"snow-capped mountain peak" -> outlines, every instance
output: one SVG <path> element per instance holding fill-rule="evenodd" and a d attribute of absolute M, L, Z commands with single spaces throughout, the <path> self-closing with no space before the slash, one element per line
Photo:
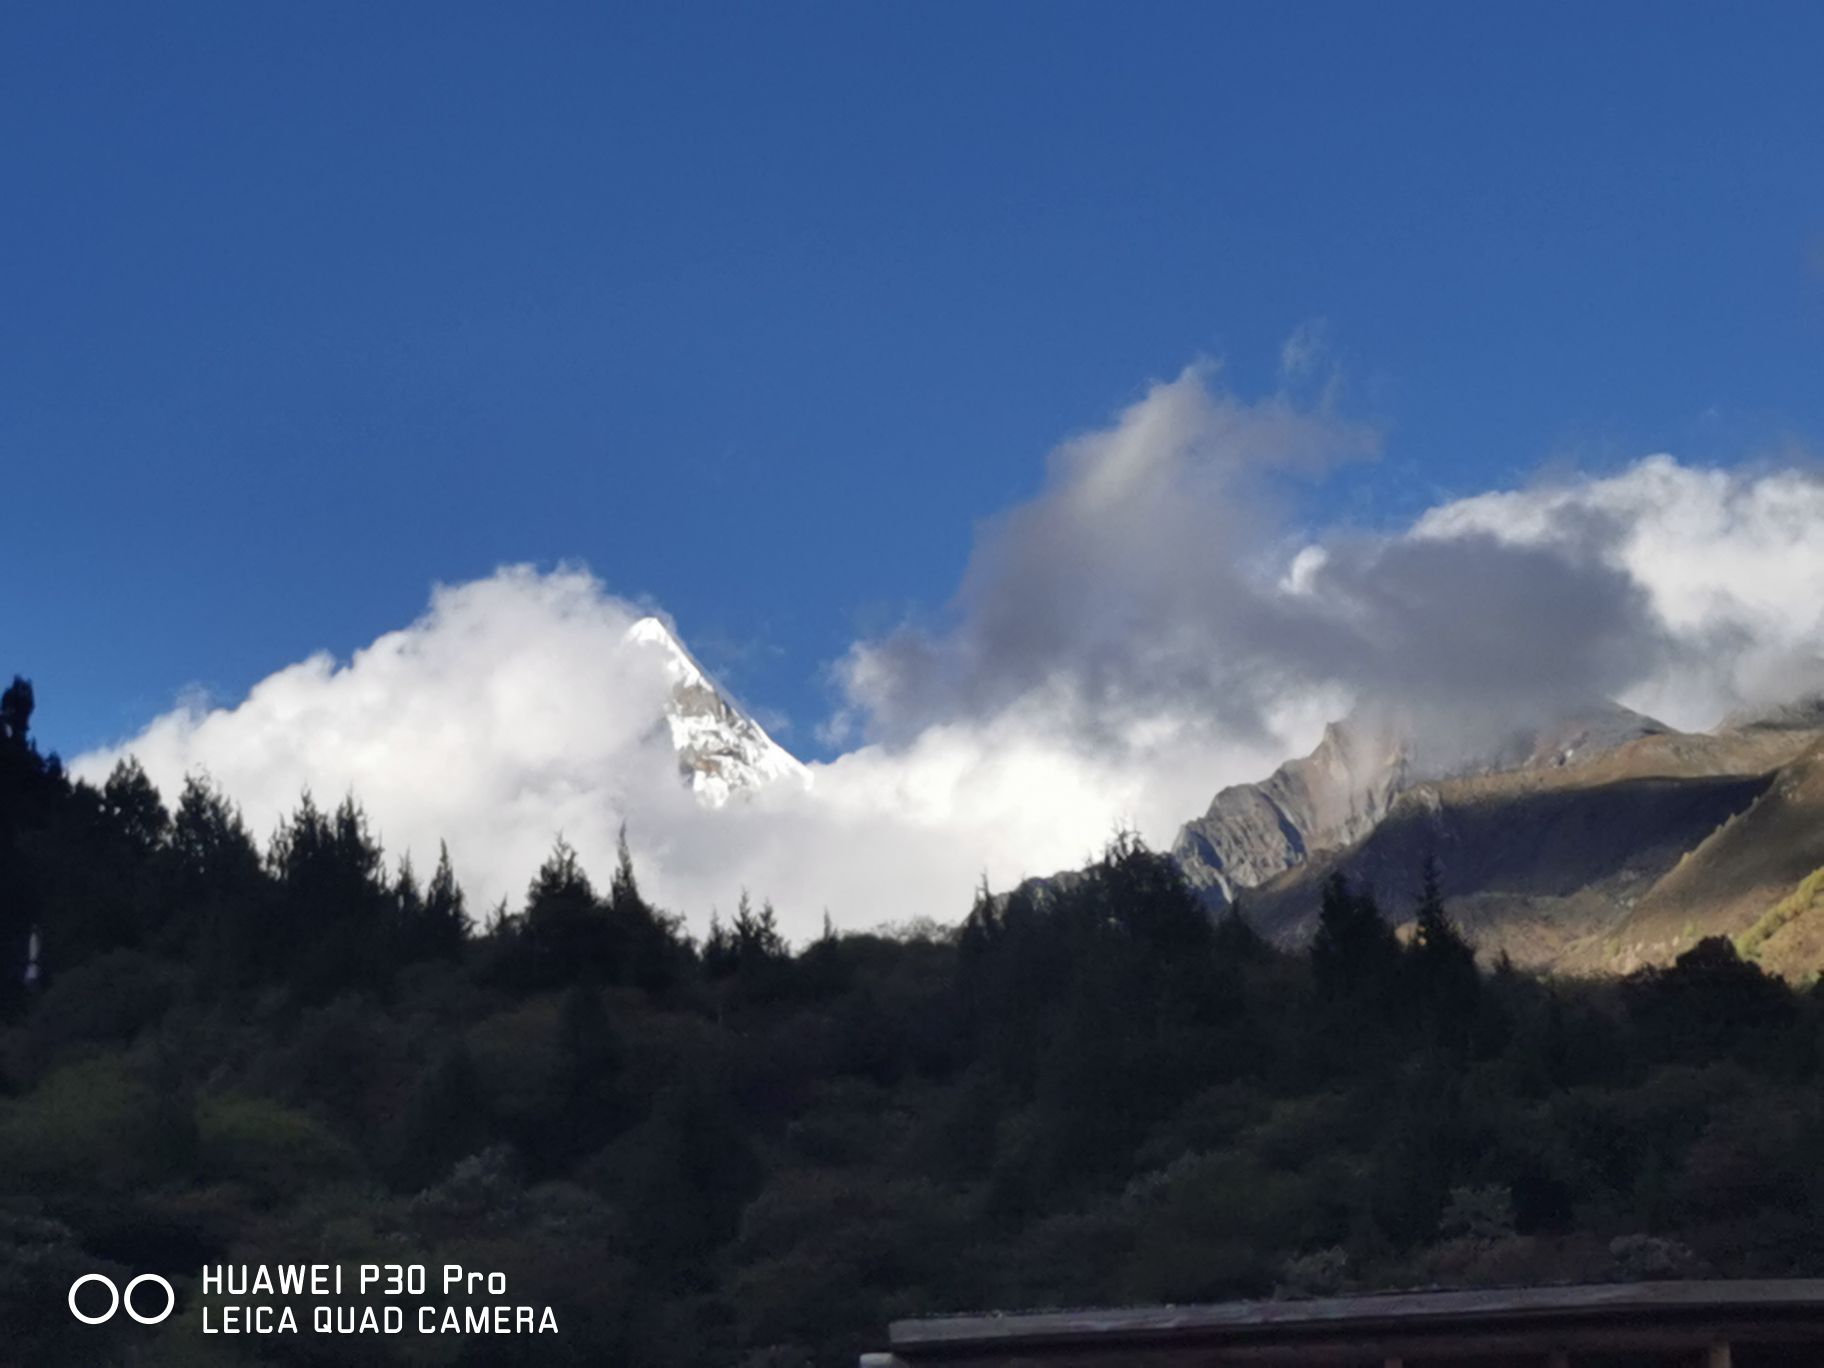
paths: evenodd
<path fill-rule="evenodd" d="M 810 775 L 802 763 L 771 739 L 762 727 L 727 698 L 664 622 L 650 615 L 635 622 L 627 631 L 626 640 L 635 647 L 660 652 L 672 685 L 664 715 L 681 773 L 701 802 L 719 808 L 736 794 L 750 793 L 784 778 L 808 785 Z"/>

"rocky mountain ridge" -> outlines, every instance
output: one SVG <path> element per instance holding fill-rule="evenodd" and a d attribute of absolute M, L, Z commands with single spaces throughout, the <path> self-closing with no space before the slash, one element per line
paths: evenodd
<path fill-rule="evenodd" d="M 1203 815 L 1184 824 L 1172 851 L 1193 886 L 1211 903 L 1227 904 L 1242 890 L 1263 884 L 1325 851 L 1345 847 L 1368 836 L 1390 811 L 1401 794 L 1424 782 L 1510 771 L 1583 766 L 1632 739 L 1668 732 L 1663 724 L 1615 704 L 1605 702 L 1473 740 L 1445 739 L 1474 735 L 1454 729 L 1428 732 L 1423 718 L 1391 709 L 1364 710 L 1327 726 L 1319 744 L 1309 755 L 1287 762 L 1264 781 L 1221 789 Z"/>
<path fill-rule="evenodd" d="M 1410 722 L 1364 714 L 1329 725 L 1317 747 L 1259 783 L 1230 786 L 1181 829 L 1171 853 L 1214 915 L 1233 905 L 1259 933 L 1287 948 L 1305 944 L 1316 928 L 1323 881 L 1337 873 L 1371 892 L 1396 928 L 1409 924 L 1425 859 L 1435 859 L 1449 909 L 1489 963 L 1505 955 L 1519 965 L 1569 973 L 1623 973 L 1672 960 L 1705 936 L 1729 937 L 1741 953 L 1792 979 L 1809 979 L 1824 971 L 1824 696 L 1733 715 L 1711 732 L 1685 733 L 1611 703 L 1575 710 L 1477 749 L 1430 745 Z M 1030 897 L 1068 886 L 1081 874 L 1067 870 L 1019 886 Z"/>
<path fill-rule="evenodd" d="M 1390 921 L 1402 924 L 1410 915 L 1422 860 L 1434 856 L 1451 910 L 1488 960 L 1504 954 L 1521 964 L 1569 972 L 1617 973 L 1671 960 L 1707 935 L 1730 936 L 1744 953 L 1789 976 L 1806 977 L 1824 968 L 1824 774 L 1824 728 L 1748 720 L 1705 733 L 1651 731 L 1613 745 L 1587 749 L 1564 764 L 1539 763 L 1406 784 L 1367 832 L 1306 853 L 1304 859 L 1235 892 L 1251 924 L 1279 944 L 1300 945 L 1315 929 L 1321 883 L 1334 872 L 1373 890 Z"/>

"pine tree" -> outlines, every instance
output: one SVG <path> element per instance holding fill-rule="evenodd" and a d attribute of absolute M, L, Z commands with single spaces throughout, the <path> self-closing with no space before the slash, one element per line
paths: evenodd
<path fill-rule="evenodd" d="M 611 881 L 607 909 L 613 928 L 618 973 L 627 981 L 652 992 L 664 991 L 682 979 L 689 955 L 680 920 L 660 912 L 647 902 L 640 892 L 629 847 L 625 823 L 618 836 L 616 869 Z"/>
<path fill-rule="evenodd" d="M 543 986 L 589 980 L 614 982 L 615 954 L 613 927 L 572 845 L 560 834 L 555 840 L 552 850 L 528 889 L 523 934 L 533 983 Z"/>
<path fill-rule="evenodd" d="M 409 856 L 402 858 L 394 889 L 397 941 L 402 962 L 453 958 L 460 954 L 467 932 L 462 895 L 450 866 L 447 846 L 440 845 L 439 861 L 428 890 L 420 892 Z"/>
<path fill-rule="evenodd" d="M 102 810 L 105 817 L 118 834 L 139 854 L 147 857 L 163 846 L 171 827 L 171 819 L 157 790 L 136 758 L 128 756 L 117 763 L 101 790 Z"/>
<path fill-rule="evenodd" d="M 365 812 L 352 795 L 346 796 L 335 812 L 333 820 L 333 842 L 334 866 L 343 891 L 350 900 L 370 905 L 377 903 L 385 893 L 384 853 L 379 841 L 371 833 Z"/>
<path fill-rule="evenodd" d="M 396 914 L 403 926 L 413 924 L 422 916 L 424 908 L 423 895 L 417 880 L 410 853 L 406 852 L 400 859 L 393 885 L 393 896 L 396 907 Z"/>
<path fill-rule="evenodd" d="M 20 845 L 22 831 L 42 824 L 47 810 L 47 790 L 57 783 L 40 758 L 28 731 L 36 700 L 30 682 L 17 675 L 0 697 L 0 1020 L 6 1020 L 24 1005 L 26 980 L 37 968 L 32 951 L 41 918 L 36 887 Z"/>
<path fill-rule="evenodd" d="M 1459 1040 L 1474 1022 L 1480 990 L 1480 978 L 1473 949 L 1448 916 L 1442 900 L 1436 858 L 1428 855 L 1423 864 L 1421 893 L 1415 912 L 1415 929 L 1407 954 L 1408 977 L 1416 1006 L 1434 1031 Z"/>
<path fill-rule="evenodd" d="M 370 831 L 364 812 L 350 795 L 330 814 L 323 813 L 306 790 L 293 814 L 280 824 L 269 847 L 268 868 L 278 884 L 280 914 L 272 923 L 269 938 L 278 957 L 276 972 L 311 997 L 326 998 L 356 982 L 379 989 L 387 981 L 395 965 L 396 891 L 384 873 L 384 852 Z"/>
<path fill-rule="evenodd" d="M 753 909 L 749 894 L 744 889 L 740 896 L 732 926 L 737 968 L 743 971 L 753 971 L 789 958 L 789 950 L 777 927 L 776 913 L 770 901 L 765 901 L 757 914 Z"/>
<path fill-rule="evenodd" d="M 167 934 L 193 956 L 210 977 L 235 983 L 247 983 L 267 975 L 284 962 L 289 947 L 277 937 L 267 919 L 271 911 L 270 887 L 263 875 L 260 857 L 237 807 L 221 793 L 205 775 L 195 773 L 187 778 L 173 817 L 166 857 L 171 871 L 173 906 Z"/>
<path fill-rule="evenodd" d="M 173 819 L 170 846 L 178 874 L 188 893 L 213 892 L 236 895 L 258 881 L 260 858 L 238 808 L 213 785 L 207 774 L 188 776 Z"/>
<path fill-rule="evenodd" d="M 0 745 L 19 751 L 34 750 L 29 734 L 31 716 L 35 708 L 35 696 L 32 683 L 16 674 L 11 684 L 0 696 Z"/>
<path fill-rule="evenodd" d="M 447 844 L 440 842 L 439 860 L 425 895 L 421 925 L 423 954 L 451 959 L 460 953 L 468 934 L 468 926 L 464 895 L 454 875 Z"/>
<path fill-rule="evenodd" d="M 610 905 L 618 909 L 644 905 L 639 892 L 628 842 L 626 825 L 623 821 L 619 829 L 617 841 L 617 863 L 610 887 Z"/>
<path fill-rule="evenodd" d="M 1313 973 L 1320 993 L 1330 998 L 1362 997 L 1381 998 L 1390 987 L 1400 959 L 1399 942 L 1383 919 L 1371 891 L 1352 889 L 1345 875 L 1339 871 L 1332 874 L 1323 885 L 1319 924 L 1310 952 Z"/>

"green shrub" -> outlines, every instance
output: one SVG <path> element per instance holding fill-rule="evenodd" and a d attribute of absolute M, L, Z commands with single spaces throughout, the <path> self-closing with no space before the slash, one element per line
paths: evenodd
<path fill-rule="evenodd" d="M 228 1094 L 203 1099 L 198 1107 L 197 1118 L 202 1165 L 210 1177 L 244 1184 L 267 1199 L 292 1196 L 320 1184 L 357 1177 L 362 1169 L 358 1154 L 346 1143 L 308 1115 L 267 1099 Z"/>
<path fill-rule="evenodd" d="M 1820 868 L 1804 878 L 1793 891 L 1778 901 L 1749 928 L 1735 938 L 1736 949 L 1745 958 L 1755 958 L 1768 940 L 1781 929 L 1818 907 L 1824 900 L 1824 868 Z"/>
<path fill-rule="evenodd" d="M 139 1185 L 158 1177 L 155 1147 L 148 1144 L 157 1109 L 154 1091 L 128 1069 L 122 1058 L 112 1056 L 75 1063 L 52 1072 L 33 1092 L 19 1100 L 0 1104 L 0 1183 L 8 1189 L 36 1195 L 48 1189 L 76 1187 L 114 1192 Z"/>

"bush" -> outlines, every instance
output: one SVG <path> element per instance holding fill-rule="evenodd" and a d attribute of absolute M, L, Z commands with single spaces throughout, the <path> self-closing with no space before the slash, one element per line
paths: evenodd
<path fill-rule="evenodd" d="M 70 1189 L 119 1192 L 157 1180 L 161 1175 L 154 1147 L 148 1145 L 157 1112 L 155 1092 L 116 1056 L 69 1065 L 52 1073 L 37 1089 L 19 1101 L 0 1103 L 0 1184 L 13 1191 L 31 1194 Z"/>
<path fill-rule="evenodd" d="M 358 1178 L 363 1168 L 354 1148 L 305 1113 L 267 1099 L 229 1094 L 204 1099 L 199 1105 L 197 1117 L 202 1166 L 208 1176 L 245 1185 L 261 1198 L 269 1201 L 294 1196 L 318 1185 Z"/>

